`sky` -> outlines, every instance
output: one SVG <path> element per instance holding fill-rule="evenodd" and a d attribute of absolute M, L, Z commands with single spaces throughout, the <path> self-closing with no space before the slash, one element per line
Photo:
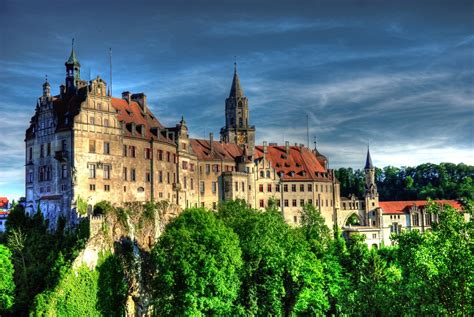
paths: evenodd
<path fill-rule="evenodd" d="M 0 195 L 15 198 L 24 195 L 24 136 L 47 74 L 53 94 L 57 94 L 65 76 L 65 63 L 70 53 L 73 37 L 83 79 L 95 78 L 98 74 L 109 83 L 109 48 L 112 48 L 114 96 L 120 96 L 122 91 L 145 92 L 153 112 L 165 126 L 174 126 L 184 115 L 192 137 L 207 138 L 210 131 L 216 136 L 224 123 L 225 98 L 229 95 L 235 59 L 243 90 L 249 100 L 250 122 L 256 126 L 257 142 L 307 143 L 306 122 L 309 122 L 310 146 L 317 140 L 318 150 L 328 157 L 331 168 L 346 167 L 363 168 L 368 142 L 375 166 L 413 166 L 423 163 L 448 162 L 474 164 L 474 1 L 468 1 L 236 1 L 86 1 L 43 1 L 1 0 L 0 8 Z"/>

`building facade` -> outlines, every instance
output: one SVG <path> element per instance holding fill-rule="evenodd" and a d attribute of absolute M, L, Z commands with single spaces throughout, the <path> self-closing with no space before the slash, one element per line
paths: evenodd
<path fill-rule="evenodd" d="M 225 102 L 225 126 L 221 129 L 219 142 L 210 133 L 208 140 L 191 138 L 184 117 L 175 126 L 165 127 L 151 111 L 144 93 L 123 92 L 120 98 L 113 97 L 104 80 L 99 77 L 89 81 L 82 80 L 80 74 L 81 66 L 73 48 L 65 64 L 66 70 L 65 84 L 60 85 L 60 94 L 52 97 L 50 83 L 46 80 L 25 138 L 25 171 L 26 211 L 31 214 L 39 209 L 53 228 L 61 215 L 73 226 L 79 218 L 91 214 L 96 203 L 105 199 L 118 206 L 134 201 L 165 200 L 182 208 L 197 207 L 216 209 L 221 201 L 236 199 L 245 200 L 250 207 L 264 210 L 274 200 L 288 223 L 298 225 L 301 220 L 301 208 L 308 203 L 320 210 L 328 226 L 338 225 L 350 233 L 358 228 L 346 226 L 347 220 L 354 215 L 359 219 L 360 227 L 370 233 L 371 243 L 379 245 L 387 239 L 385 228 L 395 228 L 396 219 L 386 218 L 392 210 L 379 202 L 375 179 L 375 170 L 368 152 L 366 166 L 366 196 L 362 201 L 354 197 L 341 199 L 339 185 L 333 170 L 328 169 L 328 159 L 315 148 L 310 149 L 300 144 L 290 145 L 289 141 L 282 145 L 264 142 L 261 146 L 255 144 L 256 127 L 250 124 L 249 102 L 243 91 L 235 65 L 230 92 Z"/>

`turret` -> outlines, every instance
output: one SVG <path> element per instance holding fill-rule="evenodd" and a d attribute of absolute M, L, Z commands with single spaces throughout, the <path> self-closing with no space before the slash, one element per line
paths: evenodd
<path fill-rule="evenodd" d="M 72 47 L 71 52 L 69 58 L 66 62 L 65 64 L 66 68 L 66 93 L 69 94 L 73 93 L 77 90 L 78 83 L 80 80 L 80 64 L 77 58 L 74 48 L 74 38 L 72 41 Z"/>

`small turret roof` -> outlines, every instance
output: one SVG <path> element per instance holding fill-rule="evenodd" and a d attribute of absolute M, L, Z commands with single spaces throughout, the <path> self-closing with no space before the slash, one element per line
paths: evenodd
<path fill-rule="evenodd" d="M 74 48 L 74 38 L 72 41 L 72 47 L 71 52 L 69 58 L 66 63 L 67 64 L 79 65 L 80 67 L 80 64 L 77 58 Z"/>
<path fill-rule="evenodd" d="M 367 156 L 366 160 L 365 169 L 372 169 L 374 168 L 370 154 L 370 151 L 368 147 L 367 152 Z"/>

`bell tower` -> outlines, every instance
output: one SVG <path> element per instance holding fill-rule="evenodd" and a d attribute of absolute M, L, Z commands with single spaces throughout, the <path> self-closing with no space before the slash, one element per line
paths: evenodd
<path fill-rule="evenodd" d="M 231 143 L 237 144 L 243 148 L 247 147 L 249 155 L 253 155 L 253 152 L 255 144 L 255 127 L 249 125 L 249 120 L 248 99 L 244 94 L 242 89 L 237 71 L 237 66 L 234 62 L 234 72 L 233 79 L 229 96 L 225 102 L 225 118 L 226 122 L 220 133 L 221 141 Z"/>
<path fill-rule="evenodd" d="M 80 64 L 77 58 L 74 48 L 74 39 L 72 39 L 72 48 L 71 53 L 68 60 L 67 60 L 65 64 L 66 68 L 66 93 L 69 94 L 73 93 L 77 90 L 78 83 L 80 80 Z"/>

